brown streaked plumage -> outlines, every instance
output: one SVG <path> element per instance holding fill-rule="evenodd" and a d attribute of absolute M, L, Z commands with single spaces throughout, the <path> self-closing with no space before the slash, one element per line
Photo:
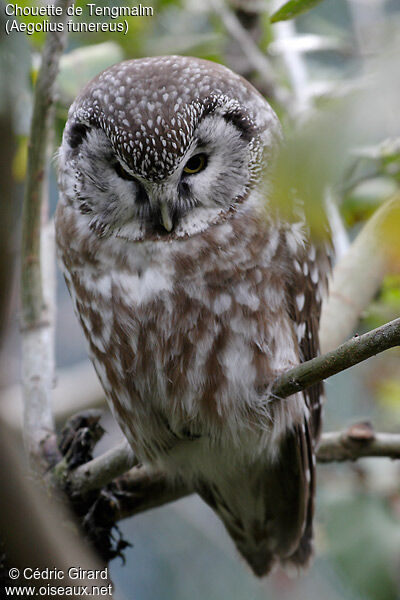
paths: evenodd
<path fill-rule="evenodd" d="M 270 106 L 247 82 L 224 67 L 190 57 L 162 57 L 129 61 L 114 66 L 90 82 L 71 108 L 60 152 L 59 177 L 61 195 L 56 221 L 60 262 L 98 374 L 118 422 L 140 460 L 164 469 L 172 477 L 187 478 L 206 502 L 218 513 L 240 552 L 258 576 L 266 574 L 276 562 L 306 566 L 312 553 L 312 526 L 315 483 L 315 444 L 319 437 L 321 385 L 284 402 L 268 396 L 268 387 L 279 373 L 318 354 L 318 325 L 322 293 L 330 265 L 326 252 L 311 245 L 304 222 L 285 222 L 268 202 L 268 170 L 280 138 L 280 127 Z"/>

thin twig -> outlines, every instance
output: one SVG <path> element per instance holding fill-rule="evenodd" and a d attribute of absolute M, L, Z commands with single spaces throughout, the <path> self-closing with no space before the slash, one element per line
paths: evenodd
<path fill-rule="evenodd" d="M 346 431 L 330 432 L 323 434 L 318 451 L 318 461 L 324 463 L 338 461 L 343 461 L 356 460 L 363 457 L 385 457 L 395 459 L 400 459 L 400 434 L 390 433 L 376 433 L 372 432 L 368 435 L 368 428 L 362 428 L 360 434 L 356 434 L 358 426 L 354 426 Z M 365 430 L 367 435 L 363 435 Z"/>
<path fill-rule="evenodd" d="M 44 200 L 47 196 L 49 141 L 52 133 L 53 111 L 56 89 L 56 78 L 58 71 L 60 58 L 66 43 L 65 23 L 67 19 L 66 10 L 72 4 L 72 0 L 56 0 L 55 7 L 62 7 L 62 15 L 53 17 L 52 22 L 63 24 L 62 31 L 48 32 L 43 50 L 41 66 L 39 70 L 35 87 L 29 146 L 28 151 L 27 174 L 22 217 L 21 284 L 22 371 L 24 395 L 24 435 L 26 448 L 33 464 L 41 463 L 41 448 L 46 438 L 53 430 L 53 421 L 50 403 L 50 394 L 54 379 L 54 367 L 52 313 L 53 307 L 48 304 L 53 293 L 44 290 L 45 276 L 43 270 L 41 244 L 46 241 L 46 236 L 41 234 L 41 228 L 47 208 Z M 51 250 L 46 249 L 47 257 L 55 255 Z"/>
<path fill-rule="evenodd" d="M 255 70 L 264 87 L 268 90 L 269 95 L 282 106 L 288 109 L 289 95 L 280 85 L 268 59 L 249 35 L 234 12 L 228 8 L 219 0 L 208 0 L 210 7 L 220 18 L 228 34 L 234 39 L 241 49 L 243 54 L 251 68 Z"/>
<path fill-rule="evenodd" d="M 291 105 L 291 110 L 289 114 L 293 117 L 295 117 L 310 110 L 311 106 L 311 101 L 309 93 L 307 68 L 301 52 L 297 49 L 285 44 L 283 47 L 282 56 L 291 85 L 293 96 L 293 101 Z M 289 39 L 294 39 L 296 36 L 296 27 L 293 20 L 279 22 L 274 25 L 274 29 L 276 40 L 281 43 Z M 279 2 L 273 1 L 272 6 L 277 8 Z"/>
<path fill-rule="evenodd" d="M 390 348 L 400 345 L 400 317 L 382 326 L 360 336 L 355 336 L 334 350 L 305 362 L 286 372 L 277 378 L 273 384 L 270 392 L 274 397 L 285 398 L 331 376 L 347 369 L 369 358 Z"/>

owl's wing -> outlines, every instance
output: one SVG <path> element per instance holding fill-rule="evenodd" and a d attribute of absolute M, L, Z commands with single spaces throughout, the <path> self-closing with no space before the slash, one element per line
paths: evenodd
<path fill-rule="evenodd" d="M 293 277 L 288 289 L 289 307 L 289 315 L 293 322 L 298 339 L 300 355 L 302 362 L 312 359 L 319 354 L 319 325 L 323 295 L 326 291 L 328 275 L 331 268 L 331 257 L 330 244 L 327 240 L 318 246 L 311 244 L 305 247 L 303 256 L 298 258 Z M 297 566 L 306 566 L 312 554 L 313 526 L 315 487 L 315 449 L 321 433 L 321 409 L 324 390 L 323 383 L 319 382 L 303 392 L 305 402 L 309 410 L 309 415 L 304 421 L 304 428 L 300 428 L 296 433 L 299 446 L 305 449 L 302 462 L 303 466 L 304 485 L 308 485 L 308 496 L 305 527 L 297 549 L 286 561 Z"/>
<path fill-rule="evenodd" d="M 297 567 L 306 566 L 312 554 L 313 524 L 315 481 L 315 446 L 320 430 L 321 396 L 323 391 L 322 384 L 318 384 L 304 392 L 304 399 L 309 409 L 308 417 L 279 440 L 280 447 L 275 460 L 261 456 L 245 469 L 238 468 L 234 476 L 226 477 L 220 476 L 217 482 L 199 482 L 197 490 L 203 499 L 212 507 L 222 520 L 240 552 L 258 576 L 266 575 L 277 561 Z M 325 285 L 328 267 L 324 267 L 324 253 L 310 246 L 291 260 L 292 276 L 288 278 L 286 294 L 288 315 L 292 322 L 293 332 L 297 334 L 300 361 L 308 360 L 319 353 L 318 330 L 321 305 L 321 285 Z M 278 400 L 275 404 L 273 419 L 279 420 L 282 403 Z"/>
<path fill-rule="evenodd" d="M 257 576 L 266 576 L 277 561 L 284 562 L 296 546 L 302 534 L 308 502 L 308 486 L 304 487 L 304 474 L 299 465 L 307 464 L 307 449 L 305 441 L 301 443 L 301 427 L 298 427 L 282 439 L 278 459 L 272 462 L 263 455 L 246 467 L 238 467 L 234 475 L 227 477 L 222 473 L 217 481 L 199 481 L 196 485 L 196 490 L 202 498 L 220 517 L 240 553 Z"/>

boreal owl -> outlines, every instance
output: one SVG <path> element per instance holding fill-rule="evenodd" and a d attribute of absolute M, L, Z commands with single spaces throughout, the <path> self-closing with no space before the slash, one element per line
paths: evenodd
<path fill-rule="evenodd" d="M 282 135 L 278 119 L 267 102 L 248 82 L 223 66 L 194 58 L 170 56 L 130 60 L 110 67 L 88 83 L 70 109 L 59 154 L 60 199 L 56 217 L 57 241 L 60 261 L 77 315 L 87 340 L 91 358 L 114 415 L 140 461 L 188 483 L 220 517 L 242 556 L 258 576 L 267 574 L 275 563 L 297 567 L 306 566 L 312 553 L 312 529 L 315 482 L 315 448 L 320 431 L 321 385 L 281 401 L 267 392 L 277 375 L 318 353 L 318 328 L 322 288 L 326 285 L 327 254 L 310 241 L 304 220 L 283 218 L 269 196 L 268 175 Z"/>

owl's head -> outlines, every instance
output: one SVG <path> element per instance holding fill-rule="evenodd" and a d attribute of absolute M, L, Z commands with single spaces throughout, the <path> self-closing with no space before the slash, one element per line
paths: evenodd
<path fill-rule="evenodd" d="M 220 218 L 231 214 L 247 200 L 263 169 L 270 159 L 280 137 L 280 128 L 277 118 L 267 102 L 248 82 L 225 67 L 208 61 L 178 56 L 166 56 L 126 61 L 107 69 L 89 83 L 71 107 L 60 151 L 60 184 L 66 198 L 85 217 L 89 228 L 99 236 L 116 236 L 130 240 L 180 237 L 203 230 Z"/>

